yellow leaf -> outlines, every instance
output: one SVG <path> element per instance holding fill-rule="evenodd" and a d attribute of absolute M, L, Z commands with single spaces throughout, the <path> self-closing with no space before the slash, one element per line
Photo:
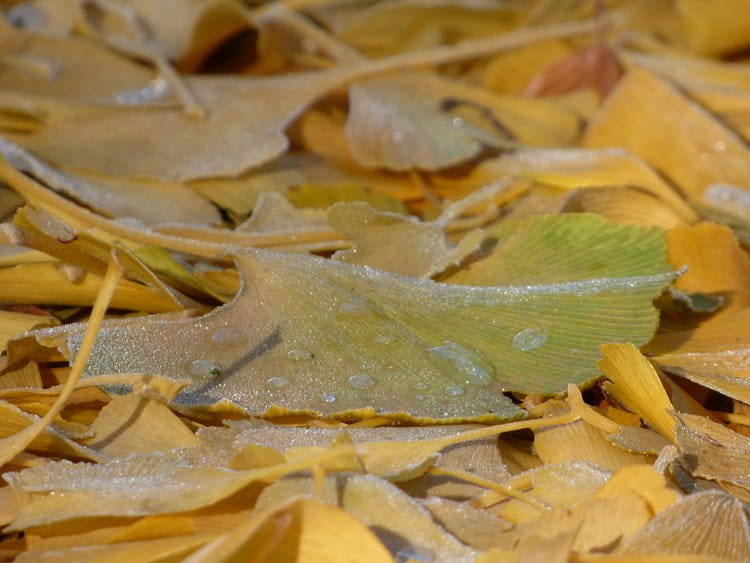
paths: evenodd
<path fill-rule="evenodd" d="M 0 352 L 4 351 L 9 340 L 20 334 L 36 328 L 54 326 L 60 323 L 56 318 L 51 316 L 47 317 L 43 316 L 0 310 Z M 0 387 L 4 384 L 0 382 Z"/>
<path fill-rule="evenodd" d="M 629 70 L 590 122 L 583 141 L 585 146 L 594 148 L 623 147 L 644 160 L 682 188 L 690 200 L 698 203 L 709 184 L 721 182 L 742 185 L 750 173 L 750 150 L 738 136 L 705 110 L 679 92 L 676 88 L 644 69 L 634 67 Z M 701 163 L 695 166 L 685 166 L 686 162 Z"/>
<path fill-rule="evenodd" d="M 158 452 L 168 453 L 173 448 L 195 446 L 198 442 L 197 438 L 171 410 L 160 401 L 132 393 L 113 398 L 101 411 L 91 427 L 96 433 L 94 438 L 84 441 L 88 447 L 115 457 L 126 457 L 132 454 Z"/>
<path fill-rule="evenodd" d="M 673 410 L 671 401 L 667 395 L 656 371 L 649 361 L 643 356 L 633 344 L 612 344 L 601 345 L 603 358 L 599 363 L 600 368 L 606 377 L 613 382 L 616 398 L 622 397 L 632 409 L 654 429 L 674 442 L 674 420 L 667 412 Z"/>
<path fill-rule="evenodd" d="M 341 509 L 316 499 L 303 497 L 292 498 L 279 504 L 268 506 L 266 510 L 251 513 L 246 520 L 229 533 L 216 539 L 186 559 L 185 563 L 217 563 L 241 560 L 280 563 L 295 561 L 302 563 L 375 563 L 392 561 L 388 551 L 374 534 L 352 515 Z"/>
<path fill-rule="evenodd" d="M 675 288 L 689 293 L 696 292 L 718 294 L 724 296 L 726 301 L 718 315 L 744 309 L 750 305 L 750 259 L 728 227 L 711 223 L 701 223 L 692 227 L 677 227 L 668 231 L 667 236 L 670 262 L 677 268 L 687 266 L 687 272 L 675 281 Z"/>

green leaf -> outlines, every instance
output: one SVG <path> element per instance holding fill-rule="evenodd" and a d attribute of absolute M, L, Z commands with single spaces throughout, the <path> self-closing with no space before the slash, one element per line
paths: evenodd
<path fill-rule="evenodd" d="M 499 285 L 529 283 L 557 283 L 609 277 L 646 276 L 670 270 L 664 231 L 658 228 L 612 223 L 595 214 L 565 214 L 549 216 L 539 216 L 503 221 L 488 232 L 489 238 L 486 244 L 495 246 L 489 256 L 472 264 L 450 277 L 449 282 L 470 285 Z"/>
<path fill-rule="evenodd" d="M 157 316 L 110 321 L 103 325 L 87 368 L 87 374 L 142 372 L 192 378 L 193 384 L 176 398 L 184 406 L 210 405 L 226 399 L 254 414 L 296 412 L 354 418 L 366 415 L 365 407 L 398 418 L 450 421 L 474 419 L 495 420 L 515 418 L 524 414 L 502 392 L 556 393 L 564 391 L 569 382 L 584 384 L 597 378 L 598 344 L 612 341 L 646 343 L 655 331 L 658 315 L 651 302 L 675 277 L 669 273 L 502 287 L 476 287 L 447 284 L 390 274 L 379 270 L 313 257 L 252 250 L 235 258 L 245 284 L 234 301 L 200 318 L 173 320 Z M 81 336 L 73 334 L 68 343 L 72 356 L 76 354 Z"/>

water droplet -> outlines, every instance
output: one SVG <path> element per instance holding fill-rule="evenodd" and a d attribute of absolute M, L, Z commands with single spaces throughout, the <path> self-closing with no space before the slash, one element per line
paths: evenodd
<path fill-rule="evenodd" d="M 726 150 L 726 145 L 724 142 L 720 141 L 716 141 L 713 145 L 714 150 L 717 152 L 722 152 Z"/>
<path fill-rule="evenodd" d="M 514 336 L 512 342 L 513 347 L 522 351 L 528 351 L 540 348 L 546 344 L 549 338 L 549 330 L 545 328 L 528 328 L 521 331 Z"/>
<path fill-rule="evenodd" d="M 422 382 L 418 382 L 416 383 L 415 383 L 414 387 L 419 390 L 425 390 L 429 387 L 428 386 L 426 383 Z"/>
<path fill-rule="evenodd" d="M 486 385 L 491 383 L 496 373 L 495 367 L 489 359 L 477 350 L 469 349 L 454 342 L 446 341 L 445 345 L 427 349 L 428 357 L 434 365 L 457 382 L 476 385 Z"/>
<path fill-rule="evenodd" d="M 322 398 L 324 402 L 328 403 L 332 403 L 336 401 L 337 398 L 336 398 L 335 394 L 331 393 L 324 393 L 321 398 Z"/>
<path fill-rule="evenodd" d="M 221 367 L 215 362 L 207 360 L 196 360 L 191 363 L 189 370 L 192 375 L 203 377 L 215 377 L 221 375 Z"/>
<path fill-rule="evenodd" d="M 339 312 L 346 314 L 356 314 L 365 312 L 367 309 L 367 303 L 365 299 L 360 296 L 354 296 L 351 300 L 343 304 L 339 308 Z"/>
<path fill-rule="evenodd" d="M 375 381 L 367 375 L 363 374 L 356 374 L 349 377 L 348 382 L 349 386 L 355 389 L 362 389 L 370 387 L 374 385 Z"/>
<path fill-rule="evenodd" d="M 575 348 L 572 348 L 568 351 L 573 355 L 578 354 L 579 350 Z"/>
<path fill-rule="evenodd" d="M 271 387 L 278 388 L 282 388 L 287 386 L 290 382 L 286 377 L 280 376 L 275 376 L 268 379 L 266 383 Z"/>
<path fill-rule="evenodd" d="M 287 358 L 293 361 L 301 361 L 308 360 L 312 358 L 312 354 L 310 351 L 303 349 L 292 349 L 287 352 Z"/>
<path fill-rule="evenodd" d="M 446 387 L 445 391 L 447 395 L 452 396 L 458 396 L 463 395 L 465 391 L 464 390 L 463 388 L 458 386 L 453 385 L 451 386 Z"/>
<path fill-rule="evenodd" d="M 397 336 L 393 335 L 378 335 L 374 338 L 374 342 L 377 344 L 390 344 L 394 343 L 397 339 Z"/>
<path fill-rule="evenodd" d="M 218 330 L 212 334 L 211 339 L 212 342 L 219 345 L 232 346 L 236 346 L 244 343 L 245 339 L 242 333 L 228 327 L 225 327 Z"/>
<path fill-rule="evenodd" d="M 422 394 L 417 394 L 415 398 L 420 401 L 425 400 L 426 398 L 426 396 Z"/>
<path fill-rule="evenodd" d="M 452 120 L 452 125 L 455 127 L 462 127 L 464 123 L 462 119 L 458 117 L 454 117 Z"/>
<path fill-rule="evenodd" d="M 430 562 L 434 561 L 434 555 L 432 551 L 426 548 L 412 546 L 408 546 L 398 550 L 395 556 L 395 563 L 405 563 L 408 561 Z"/>

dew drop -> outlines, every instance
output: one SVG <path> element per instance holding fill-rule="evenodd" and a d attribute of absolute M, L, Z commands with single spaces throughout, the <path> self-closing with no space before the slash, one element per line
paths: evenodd
<path fill-rule="evenodd" d="M 348 378 L 348 382 L 349 386 L 355 389 L 362 389 L 370 387 L 374 385 L 375 381 L 367 375 L 363 374 L 355 374 Z"/>
<path fill-rule="evenodd" d="M 434 555 L 432 551 L 425 548 L 412 546 L 408 546 L 399 550 L 395 555 L 395 563 L 405 563 L 409 561 L 425 562 L 428 563 L 434 561 Z"/>
<path fill-rule="evenodd" d="M 393 335 L 378 335 L 374 338 L 374 342 L 377 344 L 385 344 L 385 345 L 394 343 L 397 339 L 397 336 Z"/>
<path fill-rule="evenodd" d="M 325 403 L 332 403 L 336 401 L 336 395 L 332 393 L 324 393 L 321 397 Z"/>
<path fill-rule="evenodd" d="M 215 362 L 207 360 L 196 360 L 191 363 L 189 370 L 192 375 L 203 377 L 215 377 L 221 375 L 221 367 Z"/>
<path fill-rule="evenodd" d="M 417 394 L 415 398 L 420 401 L 425 400 L 426 398 L 426 396 L 422 394 Z"/>
<path fill-rule="evenodd" d="M 418 382 L 416 383 L 415 383 L 414 387 L 419 390 L 425 390 L 429 387 L 428 386 L 426 383 L 422 382 Z"/>
<path fill-rule="evenodd" d="M 349 301 L 343 304 L 339 308 L 340 312 L 348 315 L 353 314 L 358 314 L 366 312 L 367 308 L 367 303 L 365 299 L 360 296 L 355 296 Z"/>
<path fill-rule="evenodd" d="M 453 385 L 451 386 L 446 387 L 445 391 L 447 395 L 452 396 L 458 396 L 463 395 L 465 391 L 464 390 L 463 388 L 458 386 Z"/>
<path fill-rule="evenodd" d="M 513 347 L 522 351 L 528 351 L 540 348 L 546 344 L 549 338 L 549 330 L 545 328 L 528 328 L 521 331 L 514 336 L 512 342 Z"/>
<path fill-rule="evenodd" d="M 224 327 L 213 333 L 210 340 L 215 344 L 229 346 L 236 346 L 244 343 L 244 339 L 243 334 L 229 327 Z"/>
<path fill-rule="evenodd" d="M 450 341 L 446 341 L 444 345 L 427 349 L 429 360 L 443 372 L 457 382 L 475 385 L 487 385 L 491 383 L 496 373 L 495 366 L 486 356 L 477 350 L 470 349 Z"/>
<path fill-rule="evenodd" d="M 268 379 L 266 383 L 271 387 L 278 388 L 282 388 L 287 386 L 290 382 L 286 377 L 280 376 L 275 376 Z"/>
<path fill-rule="evenodd" d="M 312 354 L 310 351 L 303 349 L 292 349 L 287 352 L 287 358 L 293 361 L 301 361 L 308 360 L 312 358 Z"/>

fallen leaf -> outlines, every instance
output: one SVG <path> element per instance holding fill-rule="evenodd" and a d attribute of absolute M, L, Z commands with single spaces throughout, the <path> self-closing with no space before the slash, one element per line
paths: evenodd
<path fill-rule="evenodd" d="M 677 227 L 667 232 L 670 262 L 677 267 L 687 266 L 687 272 L 675 281 L 675 289 L 685 292 L 699 292 L 721 295 L 726 301 L 717 316 L 744 309 L 750 305 L 750 258 L 741 247 L 729 228 L 711 223 L 701 223 L 692 227 Z"/>
<path fill-rule="evenodd" d="M 88 447 L 115 457 L 124 457 L 136 453 L 150 453 L 160 451 L 166 453 L 175 448 L 197 445 L 197 440 L 193 434 L 178 417 L 171 412 L 167 406 L 157 400 L 135 394 L 129 394 L 123 396 L 115 397 L 103 408 L 91 427 L 96 432 L 95 437 L 84 442 Z"/>
<path fill-rule="evenodd" d="M 368 475 L 341 475 L 327 477 L 322 492 L 324 500 L 339 505 L 374 531 L 393 555 L 407 560 L 420 554 L 430 554 L 434 561 L 470 561 L 474 552 L 432 521 L 429 512 L 414 500 L 387 481 Z M 257 508 L 269 507 L 298 494 L 313 494 L 314 484 L 310 478 L 297 478 L 291 477 L 266 488 L 258 499 Z"/>
<path fill-rule="evenodd" d="M 374 534 L 355 518 L 343 510 L 314 498 L 292 497 L 286 502 L 271 506 L 266 510 L 249 514 L 248 519 L 228 534 L 221 536 L 186 559 L 186 563 L 223 562 L 251 557 L 270 562 L 284 562 L 292 560 L 330 562 L 387 562 L 392 560 L 387 550 Z M 342 538 L 341 530 L 347 530 Z"/>
<path fill-rule="evenodd" d="M 520 416 L 521 412 L 500 393 L 509 388 L 539 392 L 557 392 L 571 376 L 583 382 L 596 377 L 593 361 L 597 343 L 615 338 L 643 342 L 650 337 L 654 321 L 650 301 L 673 274 L 604 279 L 548 285 L 499 288 L 483 288 L 438 284 L 314 258 L 254 251 L 237 257 L 238 268 L 248 283 L 232 303 L 200 319 L 179 321 L 155 319 L 112 321 L 100 329 L 96 354 L 86 369 L 89 374 L 139 371 L 193 379 L 193 386 L 177 400 L 186 405 L 210 404 L 227 397 L 253 412 L 268 413 L 273 404 L 287 411 L 333 414 L 366 407 L 377 407 L 385 413 L 401 413 L 413 417 L 457 420 L 485 416 L 493 420 Z M 530 380 L 524 367 L 532 361 L 541 377 Z M 440 333 L 441 318 L 451 318 L 449 332 Z M 554 351 L 576 348 L 581 353 L 563 356 Z M 560 306 L 572 311 L 566 318 L 559 317 Z M 68 345 L 75 358 L 77 336 Z M 618 314 L 628 319 L 626 326 L 615 320 Z M 580 319 L 580 328 L 573 329 L 573 319 Z M 264 304 L 274 303 L 273 314 Z"/>
<path fill-rule="evenodd" d="M 732 560 L 743 560 L 750 557 L 750 533 L 741 503 L 729 495 L 717 491 L 695 492 L 657 514 L 646 526 L 625 540 L 615 553 L 619 555 L 633 556 L 651 554 L 694 554 L 710 558 L 724 558 Z"/>
<path fill-rule="evenodd" d="M 643 159 L 682 189 L 690 201 L 700 201 L 709 184 L 724 182 L 742 184 L 750 173 L 750 153 L 744 142 L 729 128 L 670 84 L 644 69 L 634 67 L 629 69 L 589 124 L 583 140 L 584 145 L 591 148 L 622 147 Z M 683 162 L 700 162 L 700 167 L 685 168 Z"/>
<path fill-rule="evenodd" d="M 619 225 L 609 222 L 594 214 L 563 214 L 502 221 L 488 230 L 488 242 L 493 244 L 490 255 L 473 262 L 448 278 L 451 283 L 471 285 L 492 285 L 571 282 L 588 279 L 615 278 L 631 275 L 649 276 L 668 269 L 665 253 L 665 241 L 663 233 L 659 229 Z"/>
<path fill-rule="evenodd" d="M 628 452 L 613 446 L 607 439 L 606 433 L 582 420 L 576 420 L 563 425 L 556 425 L 537 429 L 534 433 L 534 446 L 538 456 L 545 464 L 579 460 L 587 461 L 609 470 L 614 471 L 631 464 L 639 464 L 648 463 L 648 458 L 640 454 Z M 564 403 L 549 400 L 545 405 L 545 416 L 559 416 L 570 411 Z"/>
<path fill-rule="evenodd" d="M 655 430 L 673 442 L 674 438 L 674 421 L 668 413 L 673 408 L 656 371 L 649 361 L 638 350 L 633 344 L 612 344 L 601 345 L 603 358 L 599 363 L 600 368 L 606 377 L 615 385 L 610 389 L 618 399 L 624 402 L 651 426 Z"/>
<path fill-rule="evenodd" d="M 515 151 L 497 158 L 485 160 L 474 170 L 469 179 L 473 183 L 481 184 L 500 174 L 512 174 L 528 178 L 540 184 L 553 186 L 565 189 L 584 189 L 590 187 L 604 187 L 622 185 L 631 185 L 645 190 L 667 204 L 683 219 L 693 223 L 696 219 L 697 215 L 668 183 L 663 180 L 652 168 L 637 156 L 621 148 L 587 149 L 583 148 L 557 149 L 534 149 L 530 148 Z"/>
<path fill-rule="evenodd" d="M 750 499 L 750 480 L 744 470 L 745 465 L 744 458 L 750 455 L 750 443 L 747 438 L 720 424 L 711 421 L 705 417 L 687 414 L 675 413 L 676 420 L 675 443 L 682 454 L 681 463 L 694 475 L 721 482 L 729 482 L 737 487 L 732 491 L 743 500 Z M 741 495 L 739 489 L 743 490 Z"/>
<path fill-rule="evenodd" d="M 352 238 L 353 248 L 336 252 L 332 258 L 348 263 L 366 265 L 402 275 L 418 277 L 430 277 L 450 267 L 456 267 L 468 256 L 479 249 L 485 235 L 479 228 L 467 233 L 455 246 L 448 241 L 446 232 L 450 221 L 458 217 L 462 211 L 485 199 L 489 199 L 503 188 L 502 183 L 487 189 L 476 192 L 450 205 L 434 221 L 420 221 L 414 217 L 404 217 L 395 213 L 379 212 L 363 202 L 339 203 L 328 209 L 328 222 L 335 228 Z M 399 244 L 404 240 L 408 241 L 408 247 L 403 247 L 397 257 L 392 254 L 392 244 Z"/>
<path fill-rule="evenodd" d="M 688 42 L 695 50 L 703 54 L 720 54 L 739 50 L 748 45 L 747 34 L 750 29 L 746 20 L 750 14 L 745 3 L 737 0 L 721 0 L 716 4 L 707 5 L 697 0 L 677 0 L 675 7 L 676 12 L 681 16 L 683 29 Z"/>
<path fill-rule="evenodd" d="M 564 212 L 580 212 L 595 213 L 604 217 L 609 221 L 625 224 L 660 227 L 664 229 L 670 229 L 685 225 L 685 220 L 661 200 L 639 188 L 624 186 L 616 186 L 607 188 L 581 188 L 570 193 L 562 210 Z"/>
<path fill-rule="evenodd" d="M 617 82 L 622 74 L 622 69 L 616 55 L 605 42 L 600 40 L 589 47 L 584 48 L 556 62 L 543 70 L 532 79 L 525 89 L 524 94 L 531 96 L 543 96 L 590 88 L 596 90 L 602 99 L 606 98 Z"/>

